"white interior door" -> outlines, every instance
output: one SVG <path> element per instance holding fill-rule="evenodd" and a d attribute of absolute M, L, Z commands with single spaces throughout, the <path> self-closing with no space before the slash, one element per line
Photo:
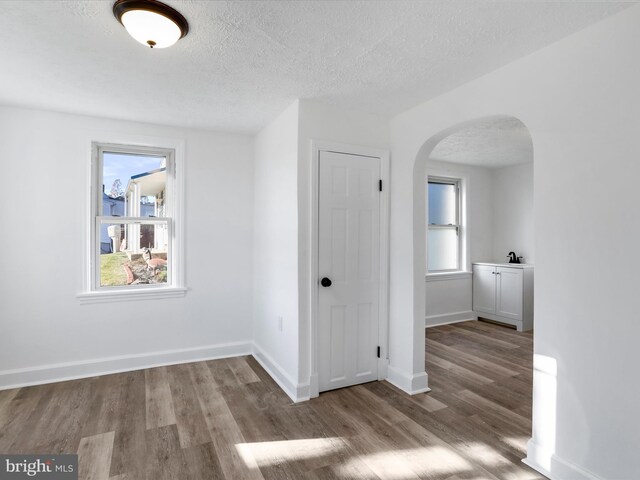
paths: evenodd
<path fill-rule="evenodd" d="M 380 266 L 380 159 L 376 158 L 340 153 L 321 151 L 319 156 L 318 267 L 318 371 L 319 391 L 325 391 L 378 379 L 378 357 Z"/>

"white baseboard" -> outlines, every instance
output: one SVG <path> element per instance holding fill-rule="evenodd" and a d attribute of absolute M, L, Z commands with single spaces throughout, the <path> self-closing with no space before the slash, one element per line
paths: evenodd
<path fill-rule="evenodd" d="M 309 386 L 310 384 L 309 394 L 310 392 L 310 398 L 315 398 L 319 396 L 319 378 L 317 373 L 313 373 L 315 374 L 311 374 L 310 379 Z"/>
<path fill-rule="evenodd" d="M 236 342 L 232 343 L 146 353 L 94 359 L 83 361 L 62 363 L 33 367 L 0 371 L 0 390 L 66 381 L 171 365 L 247 355 L 252 355 L 295 403 L 310 400 L 313 382 L 317 390 L 317 376 L 312 376 L 309 383 L 298 383 L 260 346 L 251 342 Z M 415 394 L 430 391 L 426 372 L 408 376 L 388 365 L 386 380 L 409 394 Z"/>
<path fill-rule="evenodd" d="M 450 324 L 473 320 L 477 320 L 478 316 L 472 311 L 463 311 L 459 312 L 455 312 L 451 313 L 427 316 L 425 318 L 425 326 L 426 328 Z"/>
<path fill-rule="evenodd" d="M 254 343 L 253 348 L 253 356 L 265 370 L 291 399 L 296 403 L 309 400 L 311 391 L 309 383 L 303 384 L 299 384 L 261 347 Z"/>
<path fill-rule="evenodd" d="M 169 365 L 245 355 L 250 355 L 253 351 L 251 342 L 236 342 L 231 343 L 147 353 L 94 359 L 85 361 L 62 363 L 33 367 L 0 371 L 0 390 L 50 383 L 124 372 Z"/>
<path fill-rule="evenodd" d="M 560 458 L 555 453 L 551 453 L 530 439 L 527 445 L 527 456 L 522 462 L 552 480 L 603 480 L 605 479 L 576 465 Z"/>
<path fill-rule="evenodd" d="M 422 372 L 417 374 L 412 374 L 408 375 L 390 365 L 387 367 L 387 381 L 400 389 L 411 395 L 430 391 L 428 384 L 428 376 L 426 372 Z"/>
<path fill-rule="evenodd" d="M 0 371 L 0 390 L 10 389 L 59 382 L 171 365 L 247 355 L 253 355 L 262 366 L 294 402 L 309 400 L 311 391 L 310 384 L 298 384 L 261 348 L 251 342 L 236 342 L 224 344 L 130 355 L 119 356 L 95 359 Z"/>

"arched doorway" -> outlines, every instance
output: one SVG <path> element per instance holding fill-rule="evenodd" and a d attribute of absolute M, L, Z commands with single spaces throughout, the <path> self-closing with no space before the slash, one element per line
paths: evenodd
<path fill-rule="evenodd" d="M 473 306 L 472 263 L 479 262 L 507 263 L 507 252 L 514 251 L 528 263 L 534 262 L 533 239 L 533 143 L 528 129 L 524 123 L 513 116 L 497 115 L 482 117 L 455 125 L 442 131 L 425 141 L 416 157 L 413 174 L 414 186 L 413 222 L 414 234 L 414 278 L 417 285 L 422 285 L 422 295 L 415 294 L 415 312 L 423 312 L 426 327 L 475 319 L 476 313 Z M 429 226 L 426 219 L 435 213 L 428 208 L 427 184 L 451 191 L 451 198 L 455 198 L 457 215 Z M 444 249 L 451 254 L 436 266 L 432 258 Z M 458 365 L 451 365 L 459 371 L 468 372 L 470 377 L 480 372 Z M 431 385 L 437 384 L 433 376 L 434 372 L 427 368 Z M 461 332 L 473 341 L 475 332 Z M 431 367 L 437 374 L 440 366 L 436 365 Z M 429 361 L 429 347 L 424 355 Z"/>

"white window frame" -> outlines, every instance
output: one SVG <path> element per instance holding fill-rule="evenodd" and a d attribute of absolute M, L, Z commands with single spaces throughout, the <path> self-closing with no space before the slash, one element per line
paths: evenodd
<path fill-rule="evenodd" d="M 458 240 L 457 243 L 457 265 L 455 269 L 430 270 L 428 263 L 428 245 L 426 254 L 427 266 L 427 276 L 440 276 L 450 274 L 464 273 L 466 271 L 464 267 L 466 262 L 465 247 L 464 249 L 465 241 L 463 222 L 463 180 L 462 178 L 431 174 L 427 174 L 426 188 L 427 198 L 428 200 L 428 193 L 429 183 L 437 183 L 449 185 L 454 185 L 456 188 L 456 205 L 455 209 L 456 217 L 456 223 L 444 225 L 434 224 L 429 224 L 429 207 L 427 203 L 426 216 L 427 230 L 426 234 L 427 242 L 429 237 L 428 233 L 430 229 L 450 229 L 455 228 Z"/>
<path fill-rule="evenodd" d="M 179 168 L 183 160 L 182 144 L 166 145 L 115 143 L 91 141 L 91 159 L 89 217 L 87 227 L 85 272 L 83 290 L 78 296 L 81 303 L 96 303 L 174 297 L 183 297 L 187 290 L 184 283 L 184 253 L 183 226 L 184 212 L 182 207 L 184 195 L 183 168 Z M 167 274 L 168 284 L 115 286 L 104 287 L 100 285 L 99 271 L 100 257 L 100 228 L 102 223 L 113 223 L 124 224 L 138 223 L 153 224 L 166 224 L 168 229 Z M 105 152 L 145 155 L 164 156 L 166 160 L 166 169 L 167 175 L 165 217 L 161 218 L 149 217 L 125 217 L 103 216 L 102 211 L 102 159 Z"/>

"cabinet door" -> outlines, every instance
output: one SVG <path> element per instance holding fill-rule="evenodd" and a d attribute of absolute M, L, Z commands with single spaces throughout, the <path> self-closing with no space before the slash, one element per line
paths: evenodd
<path fill-rule="evenodd" d="M 496 314 L 508 318 L 516 320 L 522 320 L 523 296 L 523 269 L 513 268 L 498 267 L 496 272 L 497 280 L 497 293 Z"/>
<path fill-rule="evenodd" d="M 473 265 L 473 311 L 495 314 L 496 312 L 496 268 L 491 266 L 479 265 Z"/>

